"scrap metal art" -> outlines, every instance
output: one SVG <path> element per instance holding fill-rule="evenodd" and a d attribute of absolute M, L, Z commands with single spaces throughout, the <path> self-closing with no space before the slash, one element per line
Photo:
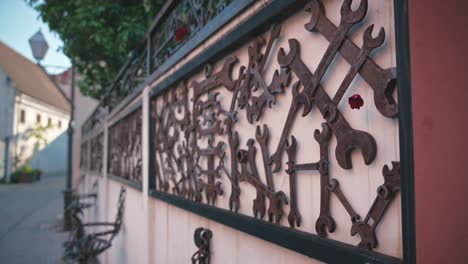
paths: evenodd
<path fill-rule="evenodd" d="M 210 262 L 210 242 L 213 236 L 212 231 L 208 229 L 199 227 L 195 230 L 194 235 L 194 242 L 198 249 L 192 256 L 191 258 L 192 264 L 209 264 Z"/>
<path fill-rule="evenodd" d="M 109 128 L 109 139 L 108 143 L 109 147 L 108 164 L 108 171 L 111 175 L 120 177 L 142 184 L 142 150 L 141 146 L 142 142 L 141 138 L 142 136 L 142 114 L 141 107 L 125 117 Z"/>
<path fill-rule="evenodd" d="M 330 211 L 330 197 L 334 194 L 349 214 L 352 224 L 351 235 L 359 234 L 361 241 L 358 246 L 370 250 L 377 246 L 377 239 L 374 232 L 386 209 L 399 190 L 400 183 L 399 162 L 392 161 L 393 168 L 383 167 L 384 184 L 378 188 L 377 196 L 366 217 L 362 219 L 342 192 L 338 180 L 330 178 L 329 165 L 332 156 L 329 152 L 331 136 L 335 136 L 337 140 L 334 156 L 339 166 L 346 171 L 352 168 L 351 152 L 360 149 L 366 166 L 373 162 L 377 153 L 377 145 L 373 136 L 366 132 L 354 129 L 337 108 L 353 80 L 359 75 L 368 83 L 374 94 L 374 103 L 379 112 L 388 119 L 396 117 L 398 108 L 393 96 L 396 83 L 396 68 L 382 69 L 368 56 L 385 42 L 385 32 L 382 27 L 373 38 L 374 25 L 368 26 L 363 35 L 363 44 L 360 49 L 349 37 L 349 32 L 365 18 L 368 8 L 366 0 L 361 0 L 356 10 L 351 9 L 352 0 L 344 0 L 341 9 L 341 18 L 338 28 L 327 18 L 321 0 L 312 0 L 305 7 L 305 11 L 310 13 L 310 21 L 305 24 L 305 29 L 313 34 L 320 33 L 329 41 L 329 45 L 316 70 L 312 71 L 300 57 L 300 42 L 295 39 L 289 39 L 289 53 L 280 48 L 276 58 L 281 68 L 275 71 L 269 84 L 264 76 L 266 63 L 274 58 L 272 48 L 281 33 L 281 26 L 273 23 L 267 42 L 261 37 L 256 38 L 248 48 L 248 65 L 240 67 L 235 80 L 231 78 L 233 66 L 239 59 L 228 55 L 219 71 L 213 73 L 210 65 L 205 66 L 205 78 L 187 84 L 185 81 L 153 98 L 151 102 L 153 158 L 153 173 L 156 180 L 156 191 L 167 192 L 198 202 L 204 202 L 215 207 L 217 197 L 225 192 L 219 179 L 225 175 L 231 184 L 229 202 L 229 209 L 237 213 L 241 205 L 240 198 L 241 193 L 240 182 L 244 182 L 256 189 L 256 196 L 252 203 L 253 216 L 262 220 L 266 214 L 269 221 L 280 225 L 285 209 L 289 204 L 288 221 L 291 228 L 301 226 L 301 215 L 299 211 L 296 186 L 296 172 L 301 171 L 317 171 L 320 175 L 320 214 L 315 224 L 316 233 L 322 238 L 335 231 L 336 223 Z M 237 129 L 239 111 L 245 110 L 247 121 L 251 124 L 257 123 L 268 109 L 273 109 L 279 97 L 284 94 L 291 87 L 292 100 L 286 120 L 282 128 L 279 143 L 275 146 L 269 144 L 271 126 L 267 124 L 257 125 L 254 138 L 245 138 L 246 145 L 242 144 Z M 314 136 L 320 156 L 319 160 L 308 163 L 297 164 L 296 153 L 300 141 L 290 133 L 299 116 L 308 116 L 314 104 L 323 117 L 322 129 L 315 131 Z M 327 71 L 332 72 L 330 64 L 338 53 L 351 65 L 336 93 L 331 97 L 321 86 L 322 79 Z M 288 157 L 286 172 L 289 178 L 289 193 L 276 189 L 273 175 L 281 170 L 283 153 Z M 261 156 L 263 172 L 257 168 L 257 148 Z M 220 89 L 225 89 L 232 97 L 221 96 Z M 230 99 L 230 103 L 225 107 L 222 102 Z M 225 166 L 226 159 L 230 160 L 230 167 Z M 272 146 L 276 150 L 270 155 L 269 150 Z M 293 78 L 299 80 L 289 85 Z"/>
<path fill-rule="evenodd" d="M 98 134 L 98 135 L 91 139 L 91 151 L 90 170 L 98 175 L 102 175 L 103 165 L 103 154 L 104 146 L 103 144 L 104 136 L 103 132 L 102 132 Z"/>

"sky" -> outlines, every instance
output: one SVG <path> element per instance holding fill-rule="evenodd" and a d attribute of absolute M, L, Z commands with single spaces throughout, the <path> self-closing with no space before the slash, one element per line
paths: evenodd
<path fill-rule="evenodd" d="M 24 0 L 0 0 L 0 40 L 24 56 L 33 61 L 36 62 L 32 54 L 28 39 L 40 29 L 49 45 L 49 49 L 43 60 L 41 62 L 49 73 L 56 73 L 64 71 L 63 67 L 70 67 L 71 64 L 69 58 L 64 55 L 60 48 L 63 44 L 63 43 L 57 34 L 50 31 L 47 25 L 40 19 L 37 11 L 27 5 Z M 63 68 L 48 67 L 48 65 L 56 66 L 60 66 Z"/>

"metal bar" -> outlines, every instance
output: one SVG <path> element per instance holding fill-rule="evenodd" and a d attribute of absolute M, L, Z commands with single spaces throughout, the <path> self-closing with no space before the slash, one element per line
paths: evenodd
<path fill-rule="evenodd" d="M 394 0 L 395 19 L 396 56 L 398 81 L 397 85 L 398 89 L 399 121 L 400 156 L 401 190 L 401 197 L 403 257 L 404 263 L 412 264 L 416 263 L 415 207 L 414 186 L 413 132 L 411 84 L 410 73 L 410 57 L 408 7 L 408 1 L 404 0 Z"/>

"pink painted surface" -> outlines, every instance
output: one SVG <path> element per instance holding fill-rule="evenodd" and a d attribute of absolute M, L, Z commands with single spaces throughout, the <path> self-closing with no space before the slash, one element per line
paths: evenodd
<path fill-rule="evenodd" d="M 411 68 L 413 111 L 415 179 L 416 218 L 416 231 L 417 263 L 425 264 L 438 263 L 467 263 L 468 253 L 468 198 L 466 189 L 468 185 L 467 165 L 468 135 L 468 52 L 468 2 L 452 0 L 414 0 L 409 2 Z"/>

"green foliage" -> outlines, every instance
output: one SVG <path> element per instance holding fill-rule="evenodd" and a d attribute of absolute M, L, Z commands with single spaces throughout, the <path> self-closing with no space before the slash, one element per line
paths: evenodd
<path fill-rule="evenodd" d="M 104 94 L 104 90 L 112 83 L 122 65 L 126 62 L 128 54 L 140 44 L 153 18 L 164 3 L 162 0 L 53 0 L 24 0 L 38 11 L 43 21 L 48 24 L 50 29 L 58 34 L 64 43 L 63 51 L 71 60 L 81 77 L 78 82 L 81 92 L 86 95 L 99 99 Z"/>
<path fill-rule="evenodd" d="M 34 128 L 27 131 L 25 135 L 26 139 L 28 140 L 32 138 L 35 139 L 34 148 L 34 153 L 36 152 L 43 146 L 45 147 L 48 143 L 47 139 L 45 135 L 47 130 L 53 127 L 51 125 L 45 126 L 41 126 L 39 125 Z"/>
<path fill-rule="evenodd" d="M 39 169 L 34 169 L 30 166 L 26 164 L 18 168 L 15 172 L 11 174 L 10 181 L 13 183 L 19 183 L 22 176 L 24 181 L 25 179 L 29 182 L 31 181 L 35 181 L 40 180 L 41 174 L 42 176 L 42 171 Z"/>

